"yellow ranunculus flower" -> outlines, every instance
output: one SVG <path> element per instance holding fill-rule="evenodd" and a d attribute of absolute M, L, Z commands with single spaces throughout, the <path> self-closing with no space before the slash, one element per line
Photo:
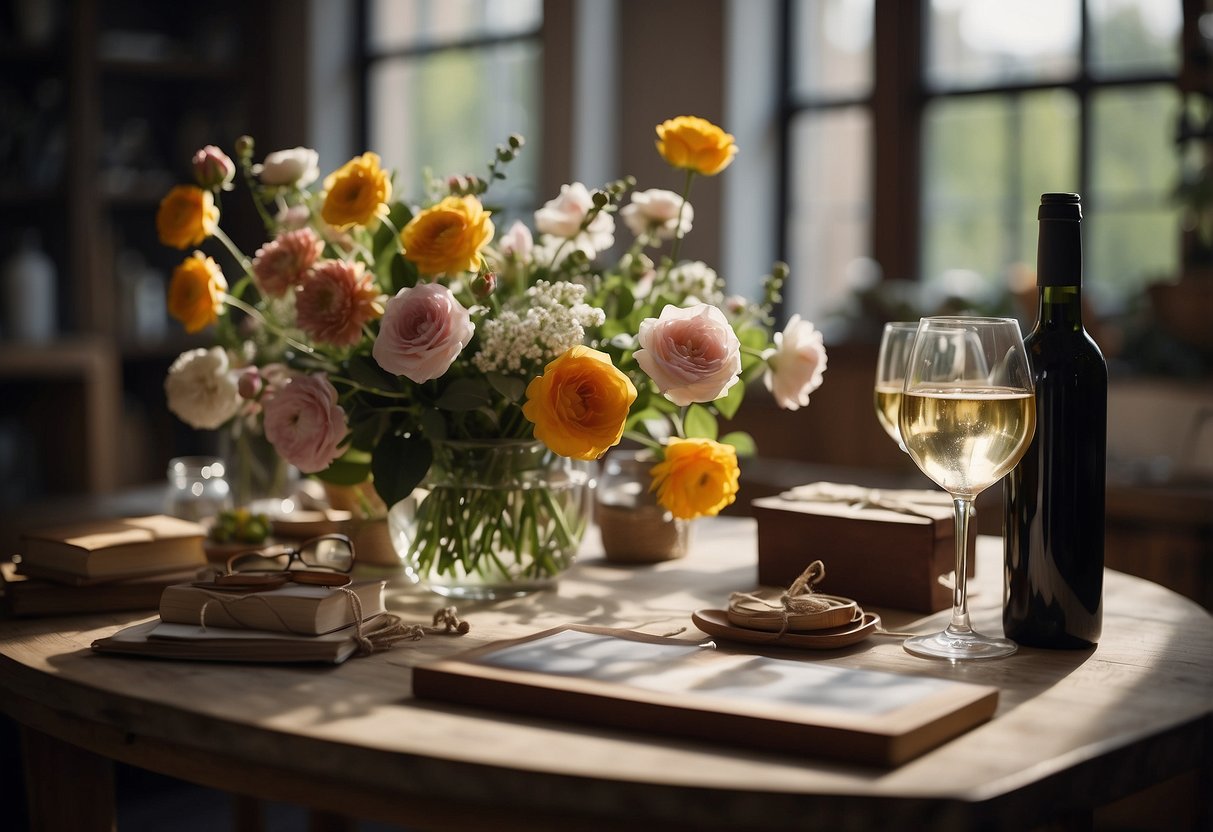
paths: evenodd
<path fill-rule="evenodd" d="M 453 272 L 479 270 L 481 263 L 481 249 L 492 239 L 495 229 L 489 214 L 475 196 L 449 196 L 415 215 L 402 231 L 400 236 L 405 258 L 416 264 L 422 274 L 435 275 Z"/>
<path fill-rule="evenodd" d="M 372 152 L 367 152 L 352 159 L 324 180 L 324 199 L 320 214 L 325 222 L 339 229 L 345 229 L 355 225 L 367 225 L 377 217 L 386 216 L 391 195 L 391 181 L 388 172 L 381 169 L 379 156 Z"/>
<path fill-rule="evenodd" d="M 172 188 L 160 203 L 156 217 L 157 233 L 162 244 L 183 250 L 200 244 L 215 233 L 219 219 L 219 210 L 210 191 L 191 185 L 180 185 Z"/>
<path fill-rule="evenodd" d="M 681 116 L 666 121 L 656 127 L 658 138 L 656 145 L 661 155 L 674 167 L 692 170 L 704 175 L 715 175 L 728 166 L 738 150 L 733 136 L 707 120 L 694 116 Z"/>
<path fill-rule="evenodd" d="M 656 490 L 658 502 L 677 518 L 690 519 L 701 516 L 713 516 L 734 501 L 739 487 L 739 468 L 735 449 L 731 446 L 702 438 L 683 439 L 672 438 L 666 447 L 664 460 L 651 468 L 652 482 L 650 490 Z"/>
<path fill-rule="evenodd" d="M 534 435 L 554 452 L 563 456 L 585 460 L 597 459 L 620 440 L 630 407 L 637 397 L 637 392 L 629 377 L 614 367 L 608 354 L 583 346 L 574 346 L 548 364 L 543 374 L 530 382 L 526 392 L 527 400 L 523 407 L 524 414 L 534 425 Z"/>
<path fill-rule="evenodd" d="M 193 255 L 185 259 L 173 272 L 168 292 L 168 310 L 170 315 L 181 322 L 188 333 L 195 333 L 216 321 L 222 309 L 224 294 L 228 286 L 220 267 L 213 259 L 196 250 Z"/>

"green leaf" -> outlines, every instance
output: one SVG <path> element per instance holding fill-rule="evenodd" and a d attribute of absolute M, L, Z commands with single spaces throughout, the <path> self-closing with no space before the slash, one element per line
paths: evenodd
<path fill-rule="evenodd" d="M 687 438 L 705 438 L 715 440 L 718 435 L 718 426 L 715 418 L 707 408 L 699 404 L 691 404 L 688 409 L 683 424 L 685 434 Z"/>
<path fill-rule="evenodd" d="M 729 390 L 724 397 L 716 400 L 713 403 L 717 410 L 724 419 L 731 419 L 735 416 L 743 401 L 746 386 L 744 381 L 738 381 Z"/>
<path fill-rule="evenodd" d="M 451 411 L 471 411 L 490 404 L 492 400 L 492 395 L 490 387 L 482 378 L 460 378 L 450 383 L 435 402 L 437 407 Z"/>
<path fill-rule="evenodd" d="M 349 377 L 360 385 L 374 389 L 390 391 L 399 391 L 401 387 L 397 377 L 380 367 L 373 357 L 366 355 L 355 355 L 350 358 L 347 365 Z"/>
<path fill-rule="evenodd" d="M 506 399 L 515 402 L 520 402 L 525 398 L 528 382 L 521 378 L 500 373 L 487 373 L 486 378 L 493 389 Z"/>
<path fill-rule="evenodd" d="M 372 249 L 375 261 L 379 262 L 384 252 L 390 248 L 397 246 L 397 236 L 394 230 L 402 230 L 413 217 L 409 207 L 402 202 L 395 202 L 390 205 L 388 217 L 390 224 L 381 222 L 374 235 Z"/>
<path fill-rule="evenodd" d="M 632 430 L 638 425 L 649 420 L 665 420 L 665 415 L 659 410 L 652 407 L 645 407 L 631 413 L 628 418 L 625 424 L 625 430 Z"/>
<path fill-rule="evenodd" d="M 433 452 L 431 444 L 420 436 L 407 436 L 387 435 L 381 440 L 375 450 L 370 466 L 376 491 L 387 506 L 392 506 L 409 496 L 426 475 L 432 462 Z"/>
<path fill-rule="evenodd" d="M 342 457 L 335 461 L 326 469 L 313 475 L 318 479 L 336 485 L 357 485 L 366 481 L 371 471 L 370 462 L 355 462 Z"/>
<path fill-rule="evenodd" d="M 380 412 L 374 412 L 366 418 L 359 421 L 351 427 L 350 447 L 365 451 L 372 451 L 385 426 L 384 414 Z"/>
<path fill-rule="evenodd" d="M 419 280 L 419 273 L 415 264 L 398 254 L 396 254 L 390 258 L 390 273 L 388 283 L 390 294 L 394 296 L 403 288 L 413 288 Z"/>
<path fill-rule="evenodd" d="M 433 441 L 440 441 L 447 438 L 447 430 L 446 421 L 441 411 L 434 409 L 425 409 L 419 413 L 418 420 L 422 433 Z"/>
<path fill-rule="evenodd" d="M 739 456 L 754 456 L 757 452 L 756 443 L 750 434 L 742 431 L 735 431 L 727 434 L 720 438 L 721 443 L 733 446 Z"/>

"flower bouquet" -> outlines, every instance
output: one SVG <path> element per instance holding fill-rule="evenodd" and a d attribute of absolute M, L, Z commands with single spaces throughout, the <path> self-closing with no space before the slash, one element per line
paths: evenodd
<path fill-rule="evenodd" d="M 489 200 L 524 144 L 519 136 L 498 147 L 485 175 L 430 179 L 416 204 L 395 199 L 392 174 L 368 151 L 327 176 L 318 189 L 317 153 L 305 148 L 274 152 L 257 164 L 251 138 L 237 140 L 234 160 L 210 145 L 194 156 L 195 185 L 178 185 L 162 200 L 156 220 L 161 241 L 185 251 L 214 241 L 227 250 L 240 272 L 230 284 L 215 259 L 196 249 L 172 272 L 168 309 L 191 333 L 213 325 L 218 345 L 181 354 L 165 380 L 170 409 L 194 427 L 261 431 L 283 459 L 326 482 L 352 485 L 369 481 L 390 511 L 395 541 L 409 569 L 440 592 L 488 595 L 546 585 L 571 561 L 589 518 L 590 463 L 625 438 L 653 451 L 650 488 L 662 506 L 680 519 L 715 514 L 736 499 L 739 455 L 753 452 L 753 440 L 742 433 L 719 434 L 718 421 L 737 412 L 748 380 L 761 376 L 781 407 L 797 409 L 820 384 L 827 359 L 819 332 L 796 315 L 774 335 L 771 314 L 787 269 L 776 263 L 757 302 L 724 295 L 722 282 L 706 263 L 679 260 L 680 244 L 695 220 L 688 194 L 696 176 L 713 176 L 728 166 L 737 151 L 732 136 L 702 118 L 678 117 L 657 126 L 657 151 L 685 175 L 683 191 L 637 190 L 629 177 L 592 191 L 574 182 L 535 213 L 533 229 L 519 220 L 499 234 Z M 268 240 L 249 258 L 220 228 L 220 200 L 240 175 L 266 228 Z M 629 246 L 609 264 L 600 262 L 616 244 L 617 216 L 632 235 Z"/>

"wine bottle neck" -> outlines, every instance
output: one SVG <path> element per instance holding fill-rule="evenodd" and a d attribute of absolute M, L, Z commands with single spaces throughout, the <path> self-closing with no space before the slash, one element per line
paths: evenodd
<path fill-rule="evenodd" d="M 1079 219 L 1046 218 L 1042 216 L 1039 226 L 1037 261 L 1037 283 L 1039 287 L 1081 287 L 1082 278 L 1081 225 Z"/>
<path fill-rule="evenodd" d="M 1082 328 L 1081 289 L 1079 285 L 1069 286 L 1041 286 L 1039 292 L 1038 322 L 1041 327 L 1059 328 L 1077 331 Z"/>

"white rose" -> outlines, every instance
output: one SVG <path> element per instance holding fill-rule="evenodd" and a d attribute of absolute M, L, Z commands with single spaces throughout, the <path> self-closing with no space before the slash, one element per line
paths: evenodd
<path fill-rule="evenodd" d="M 547 202 L 544 207 L 535 212 L 536 229 L 541 233 L 558 239 L 547 244 L 545 251 L 558 252 L 561 260 L 573 250 L 580 250 L 590 259 L 613 245 L 615 225 L 613 217 L 605 212 L 599 212 L 583 231 L 580 227 L 593 207 L 593 200 L 587 188 L 579 181 L 561 187 L 561 195 Z M 571 245 L 562 243 L 566 240 L 571 240 Z"/>
<path fill-rule="evenodd" d="M 683 236 L 690 232 L 693 222 L 694 211 L 692 206 L 688 201 L 684 206 L 682 196 L 672 191 L 660 189 L 651 189 L 632 193 L 630 204 L 622 208 L 620 213 L 625 223 L 636 237 L 646 233 L 653 234 L 658 238 L 668 240 L 676 235 Z M 681 210 L 681 222 L 679 216 Z"/>
<path fill-rule="evenodd" d="M 303 147 L 297 147 L 292 149 L 278 151 L 268 154 L 257 172 L 263 184 L 270 186 L 293 186 L 304 189 L 319 177 L 318 154 L 315 150 Z"/>
<path fill-rule="evenodd" d="M 200 348 L 182 353 L 171 365 L 164 385 L 169 409 L 184 422 L 197 429 L 216 429 L 234 416 L 240 408 L 242 402 L 238 388 L 237 374 L 231 370 L 226 352 L 220 346 L 208 349 Z"/>
<path fill-rule="evenodd" d="M 794 410 L 809 404 L 809 395 L 822 384 L 827 358 L 822 335 L 810 322 L 801 320 L 800 315 L 793 315 L 782 332 L 774 335 L 774 348 L 766 351 L 763 357 L 767 363 L 767 369 L 764 374 L 764 383 L 780 408 Z"/>

